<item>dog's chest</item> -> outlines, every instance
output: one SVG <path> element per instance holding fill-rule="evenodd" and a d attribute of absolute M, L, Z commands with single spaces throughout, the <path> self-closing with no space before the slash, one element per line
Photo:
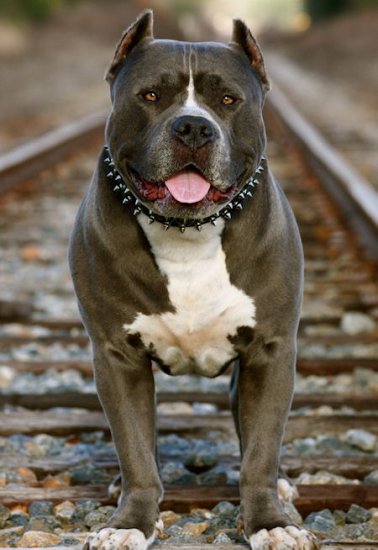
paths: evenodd
<path fill-rule="evenodd" d="M 230 339 L 237 331 L 238 327 L 247 326 L 252 328 L 255 324 L 255 307 L 253 299 L 231 283 L 226 266 L 226 260 L 221 241 L 222 226 L 205 226 L 200 234 L 195 228 L 190 228 L 182 235 L 175 227 L 166 233 L 159 224 L 149 225 L 145 220 L 141 220 L 142 227 L 148 239 L 159 270 L 166 276 L 169 296 L 174 311 L 148 315 L 139 313 L 132 323 L 123 327 L 131 334 L 139 333 L 142 341 L 173 374 L 196 372 L 208 376 L 215 376 L 227 362 L 236 357 L 236 353 Z"/>

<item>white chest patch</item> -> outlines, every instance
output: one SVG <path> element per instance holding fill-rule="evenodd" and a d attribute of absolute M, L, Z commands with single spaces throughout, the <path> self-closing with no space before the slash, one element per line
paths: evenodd
<path fill-rule="evenodd" d="M 184 235 L 174 228 L 165 233 L 160 224 L 148 225 L 147 217 L 140 217 L 139 221 L 150 243 L 152 251 L 160 271 L 167 277 L 169 297 L 175 311 L 152 315 L 138 314 L 132 323 L 123 326 L 129 334 L 139 333 L 145 347 L 152 347 L 162 362 L 170 368 L 171 374 L 181 374 L 189 372 L 196 372 L 210 377 L 218 374 L 223 365 L 237 356 L 229 337 L 235 335 L 238 327 L 245 326 L 253 328 L 256 324 L 254 300 L 231 283 L 226 267 L 225 255 L 221 242 L 223 224 L 219 223 L 216 227 L 207 224 L 200 233 L 194 228 L 187 228 Z"/>

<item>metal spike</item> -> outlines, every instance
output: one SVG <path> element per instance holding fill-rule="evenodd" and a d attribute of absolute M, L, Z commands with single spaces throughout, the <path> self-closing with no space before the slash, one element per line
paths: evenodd
<path fill-rule="evenodd" d="M 117 176 L 116 174 L 115 180 L 118 181 L 122 181 L 122 177 L 118 174 Z"/>
<path fill-rule="evenodd" d="M 126 196 L 122 201 L 122 204 L 125 204 L 130 202 L 131 201 L 131 197 L 130 196 Z"/>
<path fill-rule="evenodd" d="M 257 168 L 256 172 L 259 174 L 261 174 L 264 170 L 264 169 L 261 165 Z"/>
<path fill-rule="evenodd" d="M 252 192 L 248 191 L 246 192 L 246 196 L 251 197 L 253 196 Z"/>
<path fill-rule="evenodd" d="M 186 228 L 186 225 L 184 224 L 180 226 L 180 229 L 181 233 L 184 233 Z"/>
<path fill-rule="evenodd" d="M 211 216 L 210 221 L 212 225 L 216 226 L 218 215 L 214 216 Z"/>
<path fill-rule="evenodd" d="M 244 199 L 246 195 L 246 191 L 242 191 L 239 195 L 239 198 Z"/>
<path fill-rule="evenodd" d="M 112 177 L 113 179 L 113 172 L 111 171 L 107 173 L 107 177 Z"/>
<path fill-rule="evenodd" d="M 255 183 L 254 180 L 249 180 L 247 184 L 248 187 L 252 187 L 253 189 L 255 187 Z"/>
<path fill-rule="evenodd" d="M 135 216 L 140 214 L 141 213 L 141 209 L 140 207 L 136 207 L 133 212 L 134 217 Z"/>
<path fill-rule="evenodd" d="M 240 202 L 236 204 L 236 208 L 239 210 L 242 210 L 243 208 L 243 206 Z"/>
<path fill-rule="evenodd" d="M 118 185 L 115 185 L 113 188 L 114 191 L 118 191 L 122 188 Z"/>
<path fill-rule="evenodd" d="M 135 206 L 139 205 L 140 203 L 140 202 L 137 198 L 135 201 Z"/>
<path fill-rule="evenodd" d="M 164 222 L 163 226 L 165 231 L 167 231 L 170 227 L 170 223 L 171 222 L 168 221 Z"/>
<path fill-rule="evenodd" d="M 198 232 L 199 230 L 199 233 L 202 229 L 202 224 L 201 222 L 197 222 L 195 225 L 195 226 Z"/>
<path fill-rule="evenodd" d="M 230 211 L 224 211 L 226 212 L 222 213 L 222 216 L 226 219 L 228 220 L 231 219 L 232 215 Z"/>
<path fill-rule="evenodd" d="M 156 218 L 152 215 L 150 215 L 149 218 L 148 223 L 149 225 L 153 223 L 154 223 L 155 219 Z"/>
<path fill-rule="evenodd" d="M 106 157 L 104 160 L 105 163 L 110 164 L 111 160 L 110 157 Z"/>

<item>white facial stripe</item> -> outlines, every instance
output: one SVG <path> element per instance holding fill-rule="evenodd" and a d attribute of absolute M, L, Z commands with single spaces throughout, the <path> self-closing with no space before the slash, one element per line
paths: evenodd
<path fill-rule="evenodd" d="M 196 98 L 194 82 L 192 63 L 192 55 L 190 50 L 188 57 L 189 73 L 189 83 L 187 89 L 187 96 L 185 102 L 180 110 L 180 115 L 201 116 L 212 122 L 216 126 L 218 130 L 220 130 L 219 126 L 210 112 L 206 109 L 200 106 Z"/>

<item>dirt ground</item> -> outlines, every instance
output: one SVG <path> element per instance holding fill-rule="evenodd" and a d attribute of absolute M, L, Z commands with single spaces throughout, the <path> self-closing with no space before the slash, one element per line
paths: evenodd
<path fill-rule="evenodd" d="M 38 25 L 14 29 L 0 21 L 0 61 L 2 76 L 0 96 L 0 151 L 6 150 L 30 138 L 67 121 L 109 106 L 108 88 L 103 76 L 121 32 L 148 3 L 143 0 L 126 1 L 122 0 L 89 0 L 66 12 L 59 12 L 51 19 Z M 378 143 L 376 90 L 378 82 L 378 43 L 376 36 L 378 25 L 378 9 L 348 14 L 313 27 L 303 34 L 280 34 L 270 31 L 259 37 L 264 49 L 267 67 L 273 82 L 287 92 L 297 106 L 350 161 L 378 188 L 378 159 L 376 154 Z M 181 38 L 177 25 L 169 15 L 155 8 L 156 36 Z"/>

